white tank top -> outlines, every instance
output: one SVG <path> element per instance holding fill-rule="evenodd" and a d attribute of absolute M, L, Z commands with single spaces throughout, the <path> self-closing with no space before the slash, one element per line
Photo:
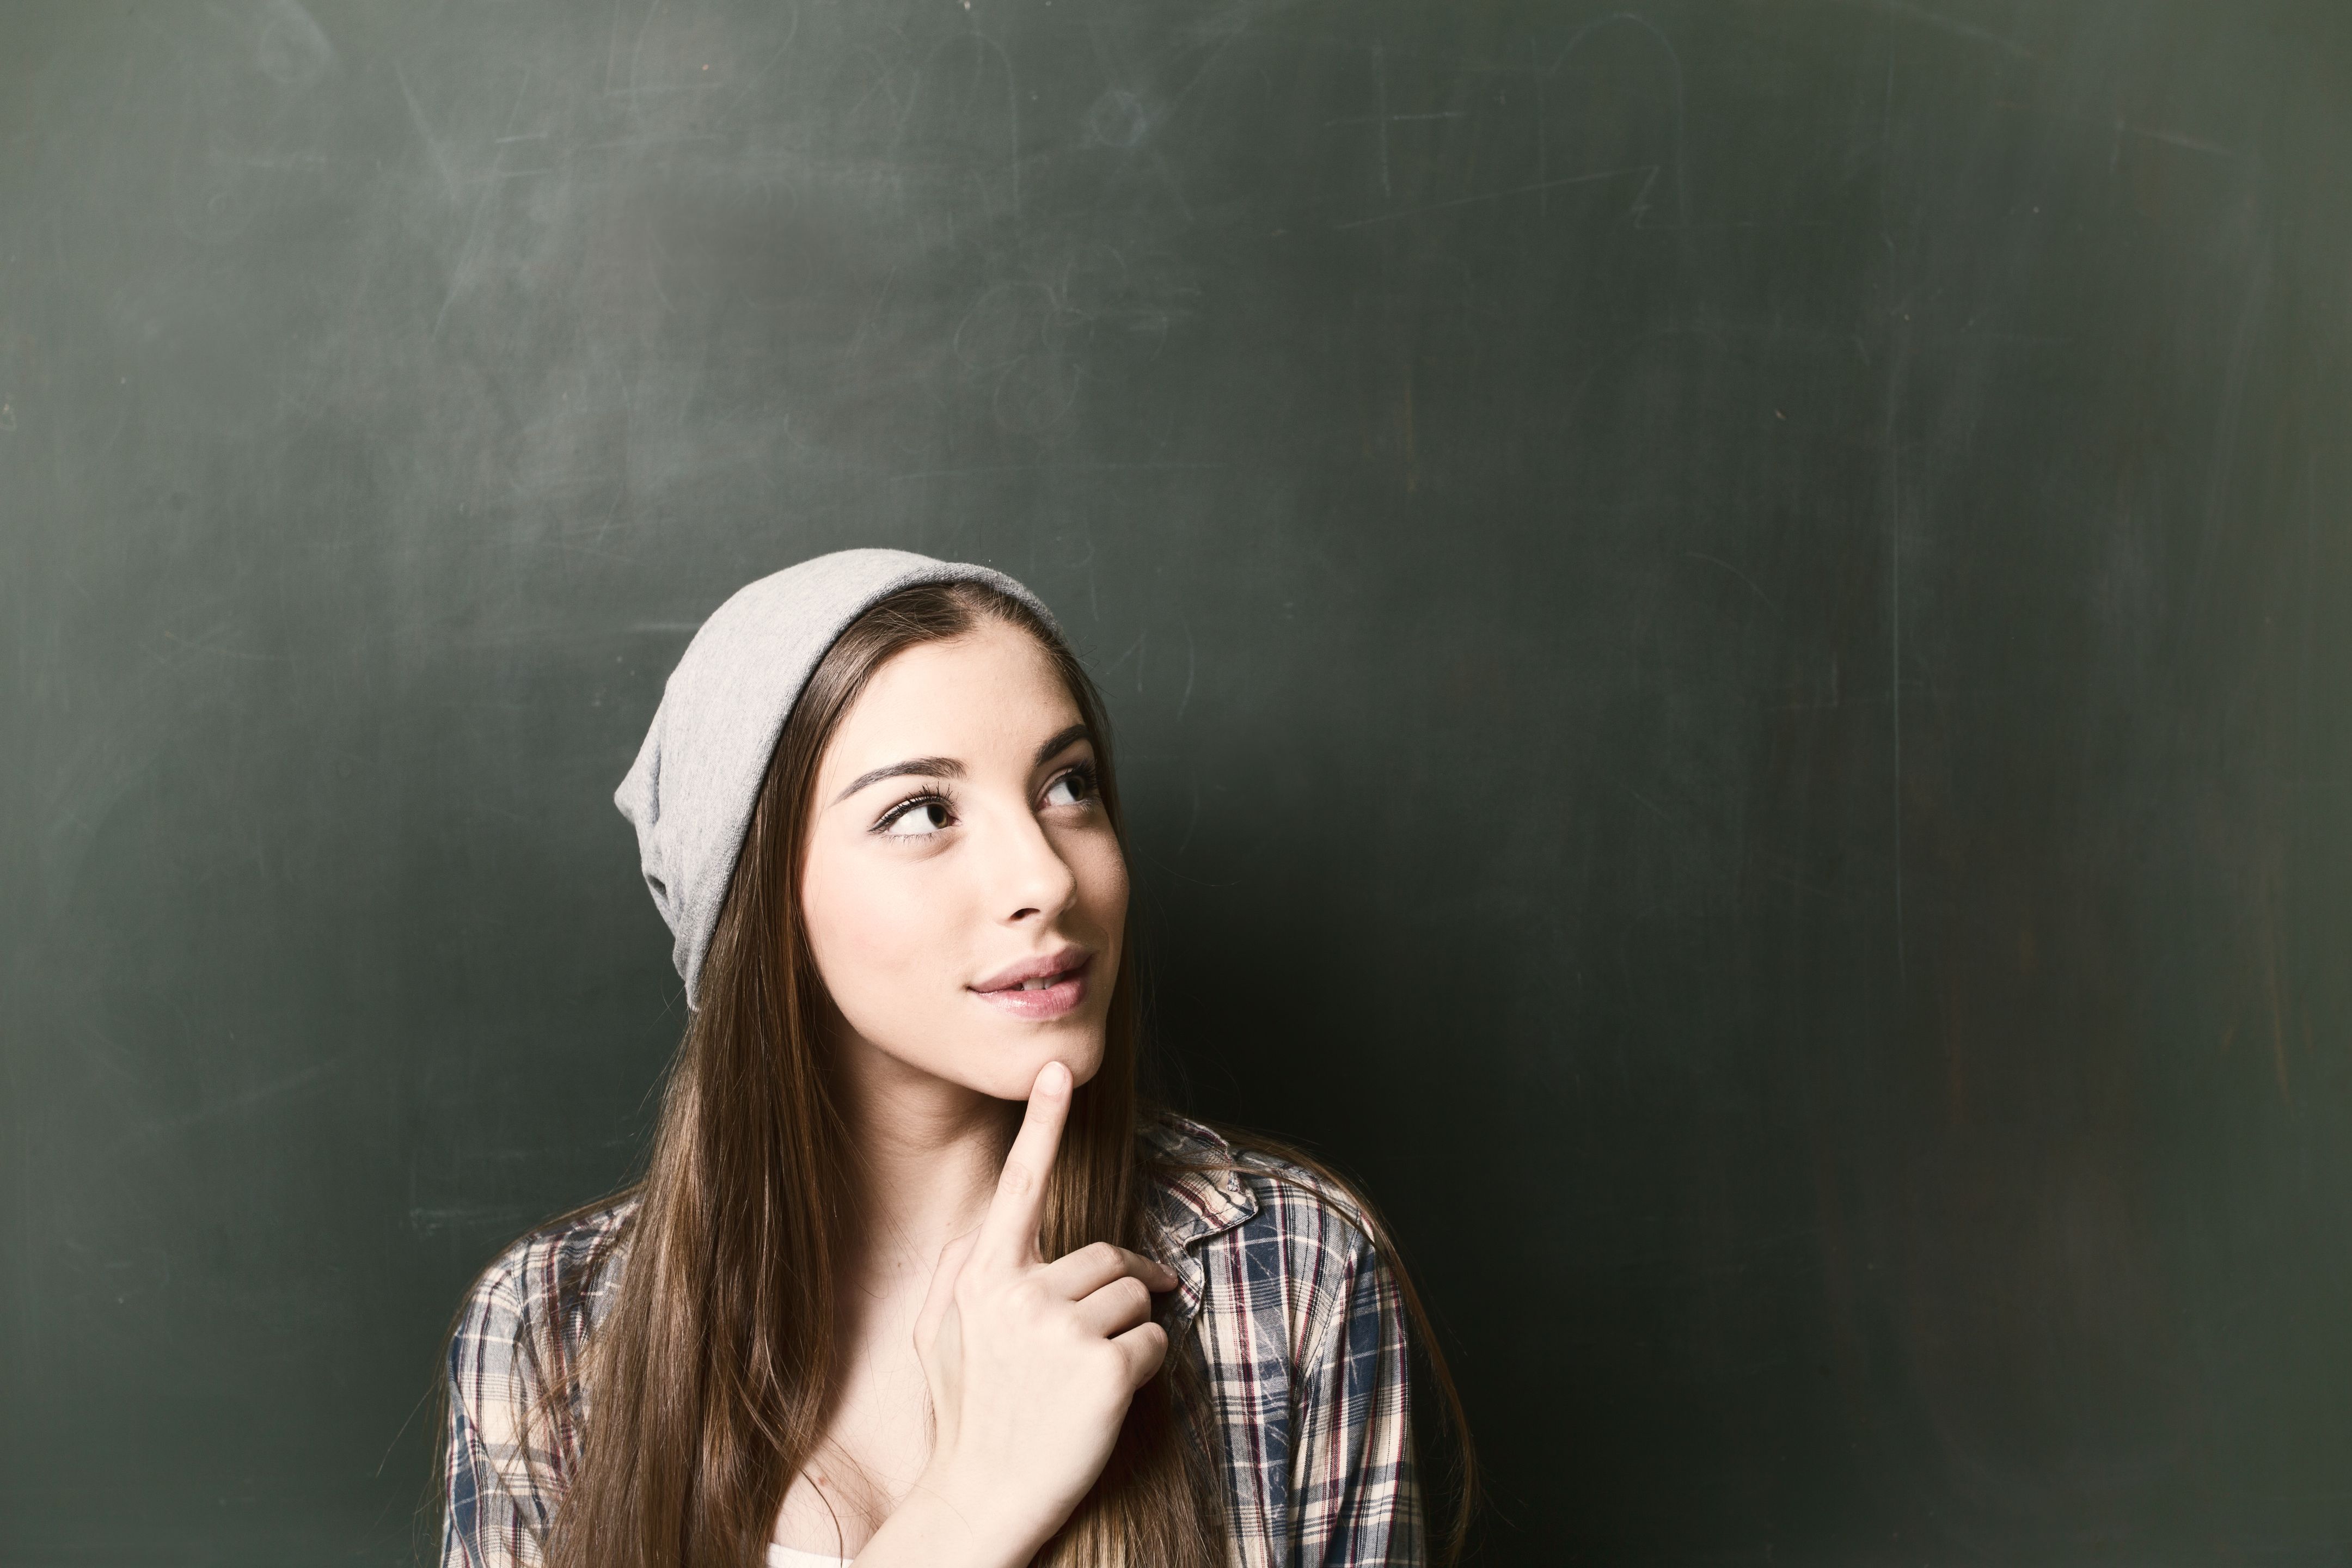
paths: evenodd
<path fill-rule="evenodd" d="M 849 1560 L 831 1555 L 807 1552 L 772 1542 L 767 1549 L 767 1563 L 770 1568 L 844 1568 Z"/>

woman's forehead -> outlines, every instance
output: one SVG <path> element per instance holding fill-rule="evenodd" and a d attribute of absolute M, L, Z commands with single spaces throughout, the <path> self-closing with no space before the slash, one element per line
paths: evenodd
<path fill-rule="evenodd" d="M 1077 721 L 1079 711 L 1055 660 L 1031 634 L 991 619 L 957 639 L 919 643 L 895 654 L 877 668 L 840 721 L 824 760 L 820 773 L 856 773 L 919 754 L 977 763 L 999 751 L 1018 753 L 1024 763 L 1038 742 Z"/>

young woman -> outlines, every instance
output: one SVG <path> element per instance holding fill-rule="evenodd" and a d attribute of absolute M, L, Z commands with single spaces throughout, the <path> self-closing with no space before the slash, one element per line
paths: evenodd
<path fill-rule="evenodd" d="M 451 1342 L 444 1568 L 1015 1568 L 1027 1563 L 1186 1568 L 1421 1563 L 1424 1553 L 1409 1406 L 1407 1320 L 1420 1315 L 1370 1210 L 1326 1171 L 1138 1105 L 1135 955 L 1127 937 L 1128 878 L 1106 729 L 1095 692 L 1041 604 L 1003 574 L 889 551 L 853 551 L 816 559 L 742 589 L 697 633 L 617 801 L 637 829 L 646 880 L 671 929 L 691 1011 L 643 1180 L 514 1244 L 472 1289 Z M 1423 1333 L 1454 1427 L 1459 1407 Z"/>

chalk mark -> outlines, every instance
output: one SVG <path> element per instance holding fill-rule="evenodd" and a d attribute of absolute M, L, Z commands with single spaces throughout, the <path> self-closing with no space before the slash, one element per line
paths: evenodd
<path fill-rule="evenodd" d="M 1779 607 L 1752 580 L 1729 563 L 1713 555 L 1693 550 L 1685 550 L 1686 556 L 1715 565 L 1728 573 L 1743 584 L 1777 616 L 1780 613 Z"/>
<path fill-rule="evenodd" d="M 1905 818 L 1901 691 L 1902 637 L 1900 584 L 1902 496 L 1899 467 L 1898 422 L 1910 344 L 1907 331 L 1893 323 L 1899 311 L 1889 310 L 1887 321 L 1895 341 L 1887 358 L 1885 404 L 1882 439 L 1885 454 L 1885 493 L 1888 585 L 1894 934 L 1899 983 L 1907 978 L 1904 869 Z M 1883 100 L 1879 205 L 1883 223 L 1890 204 L 1893 174 L 1892 133 L 1895 77 L 1895 52 L 1889 39 Z M 1882 229 L 1881 237 L 1891 258 L 1898 265 L 1903 259 L 1890 236 Z"/>
<path fill-rule="evenodd" d="M 168 1118 L 127 1136 L 116 1144 L 148 1141 L 168 1130 L 178 1130 L 236 1116 L 294 1094 L 344 1069 L 356 1053 L 346 1053 L 188 1112 Z"/>
<path fill-rule="evenodd" d="M 2135 125 L 2117 118 L 2114 124 L 2118 135 L 2128 134 L 2171 146 L 2228 159 L 2235 159 L 2239 154 L 2232 149 L 2181 133 Z"/>
<path fill-rule="evenodd" d="M 795 3 L 791 5 L 791 20 L 782 42 L 749 75 L 732 100 L 739 107 L 749 96 L 753 89 L 763 81 L 777 62 L 795 41 L 802 18 L 801 6 Z"/>
<path fill-rule="evenodd" d="M 165 639 L 191 652 L 256 662 L 284 662 L 289 659 L 289 655 L 255 652 L 224 646 L 219 640 L 194 641 L 165 629 L 161 634 Z"/>
<path fill-rule="evenodd" d="M 1137 690 L 1139 695 L 1142 691 L 1143 667 L 1147 654 L 1148 628 L 1139 636 L 1119 657 L 1099 671 L 1099 679 L 1105 681 L 1130 658 L 1137 658 Z"/>
<path fill-rule="evenodd" d="M 1031 472 L 1082 474 L 1144 471 L 1186 471 L 1223 469 L 1230 465 L 1219 462 L 1182 462 L 1179 461 L 1071 465 L 1044 464 L 1013 464 L 925 470 L 886 476 L 889 482 L 938 478 Z"/>
<path fill-rule="evenodd" d="M 1465 205 L 1512 198 L 1642 173 L 1654 175 L 1658 165 L 1653 164 L 1603 171 L 1556 180 L 1542 181 L 1504 190 L 1484 193 L 1334 225 L 1333 231 L 1343 231 L 1398 221 Z"/>
<path fill-rule="evenodd" d="M 421 106 L 399 64 L 395 61 L 393 68 L 396 82 L 400 88 L 413 123 L 445 188 L 445 193 L 453 204 L 458 200 L 459 182 L 427 122 Z"/>
<path fill-rule="evenodd" d="M 1686 153 L 1687 142 L 1685 92 L 1683 65 L 1667 36 L 1641 15 L 1619 11 L 1585 25 L 1570 36 L 1549 66 L 1535 73 L 1538 180 L 1548 176 L 1548 143 L 1545 137 L 1544 87 L 1591 34 L 1613 25 L 1631 25 L 1645 34 L 1663 51 L 1670 68 L 1673 91 L 1677 227 L 1687 228 L 1690 225 Z M 1637 198 L 1636 225 L 1646 209 L 1647 186 Z M 1653 184 L 1660 165 L 1650 165 Z"/>
<path fill-rule="evenodd" d="M 1890 644 L 1890 715 L 1892 751 L 1894 849 L 1893 865 L 1895 931 L 1899 978 L 1907 975 L 1904 903 L 1903 721 L 1900 696 L 1902 655 L 1899 456 L 1895 444 L 1895 416 L 1899 395 L 1892 392 L 1888 399 L 1886 478 Z"/>
<path fill-rule="evenodd" d="M 2254 345 L 2262 326 L 2273 262 L 2267 242 L 2256 255 L 2248 274 L 2226 367 L 2214 431 L 2202 536 L 2199 542 L 2197 583 L 2210 583 L 2214 561 L 2226 524 L 2230 493 L 2240 444 L 2242 416 Z"/>
<path fill-rule="evenodd" d="M 1378 116 L 1358 116 L 1329 120 L 1324 122 L 1326 128 L 1381 122 L 1386 123 L 1399 123 L 1470 118 L 1470 111 L 1438 111 Z"/>
<path fill-rule="evenodd" d="M 1183 618 L 1186 641 L 1186 677 L 1183 690 L 1181 696 L 1176 716 L 1180 721 L 1185 713 L 1194 685 L 1196 670 L 1196 654 L 1194 639 L 1188 618 Z M 1197 798 L 1194 807 L 1197 813 Z"/>
<path fill-rule="evenodd" d="M 2018 58 L 2039 64 L 2042 58 L 2023 45 L 1987 29 L 1947 16 L 1906 0 L 1871 0 L 1876 8 L 1886 14 L 1964 39 L 1994 47 Z"/>

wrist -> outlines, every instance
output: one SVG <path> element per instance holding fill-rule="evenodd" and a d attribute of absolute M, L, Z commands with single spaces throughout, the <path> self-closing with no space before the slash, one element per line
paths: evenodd
<path fill-rule="evenodd" d="M 1024 1568 L 1052 1532 L 1051 1525 L 1042 1530 L 1003 1507 L 1002 1499 L 985 1489 L 960 1486 L 953 1477 L 927 1468 L 856 1560 L 858 1568 L 894 1568 L 901 1562 L 930 1568 Z"/>

